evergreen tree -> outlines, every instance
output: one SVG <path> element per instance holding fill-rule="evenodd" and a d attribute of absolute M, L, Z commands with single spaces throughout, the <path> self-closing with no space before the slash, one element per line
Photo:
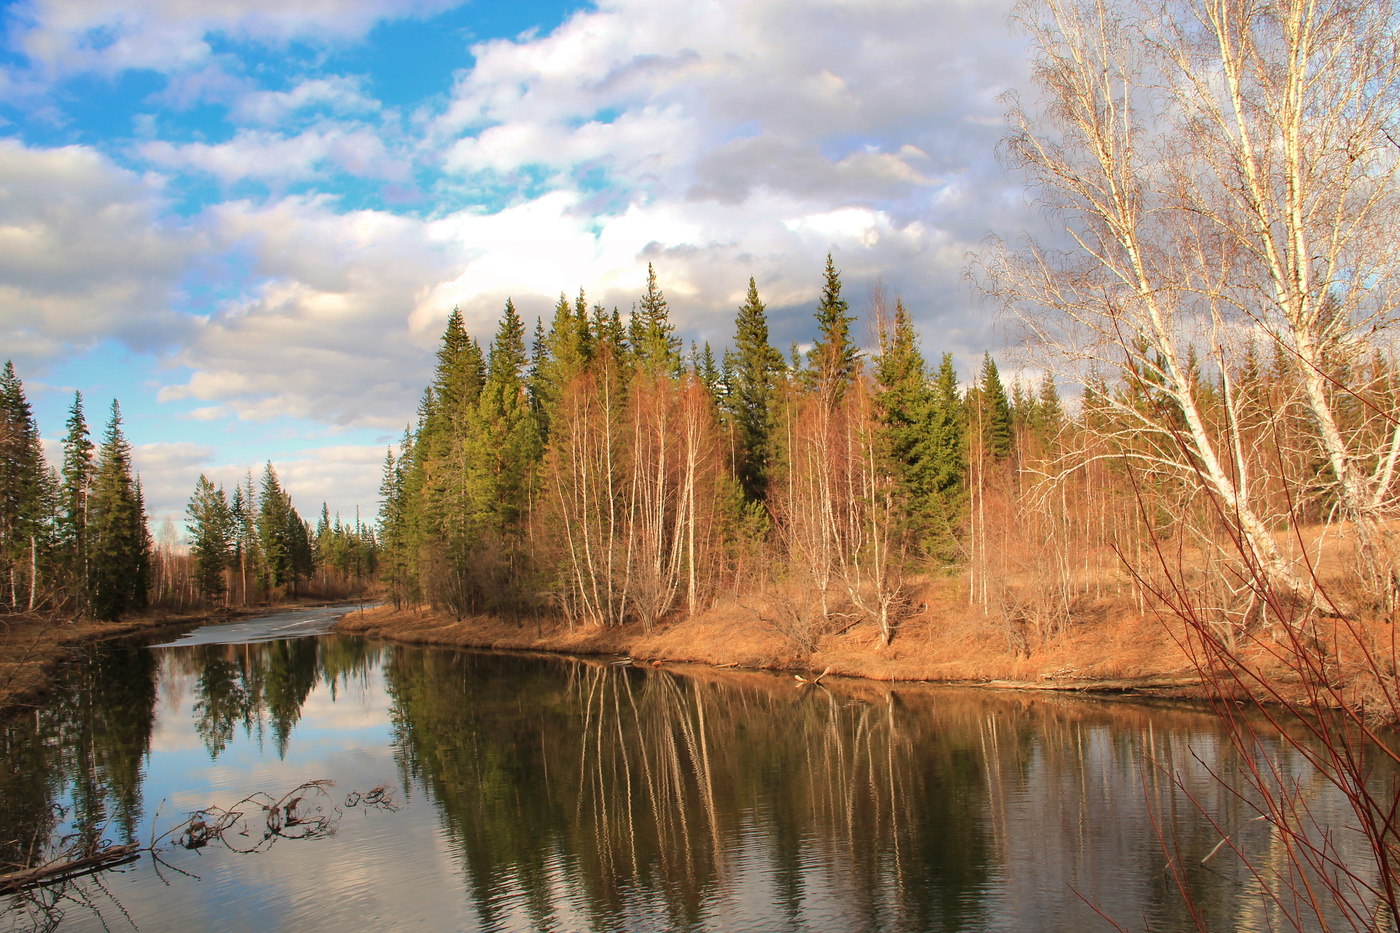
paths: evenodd
<path fill-rule="evenodd" d="M 919 442 L 926 433 L 931 399 L 925 362 L 920 351 L 912 323 L 901 301 L 897 300 L 893 322 L 880 322 L 879 334 L 880 354 L 874 361 L 875 397 L 888 438 L 891 453 L 906 486 L 918 459 Z"/>
<path fill-rule="evenodd" d="M 923 545 L 927 553 L 944 562 L 951 562 L 956 554 L 956 531 L 961 526 L 964 508 L 964 483 L 968 470 L 966 436 L 966 409 L 958 390 L 958 381 L 951 354 L 945 352 L 933 381 L 926 432 L 920 443 L 918 485 L 932 499 L 936 511 L 926 532 Z"/>
<path fill-rule="evenodd" d="M 732 357 L 733 375 L 733 391 L 728 403 L 733 412 L 743 456 L 739 469 L 739 478 L 748 499 L 758 501 L 765 497 L 772 454 L 771 436 L 774 426 L 778 382 L 785 368 L 782 355 L 770 345 L 766 309 L 751 276 L 745 303 L 739 308 L 735 321 L 735 349 Z"/>
<path fill-rule="evenodd" d="M 277 473 L 272 463 L 268 460 L 262 477 L 256 523 L 258 542 L 268 589 L 292 583 L 294 555 L 291 536 L 292 514 L 291 501 L 281 486 Z"/>
<path fill-rule="evenodd" d="M 10 608 L 33 607 L 38 583 L 34 571 L 39 561 L 39 550 L 47 545 L 48 532 L 47 521 L 53 510 L 48 500 L 50 494 L 37 425 L 12 364 L 8 360 L 0 374 L 0 569 L 3 573 L 0 592 L 8 591 Z"/>
<path fill-rule="evenodd" d="M 815 315 L 818 327 L 818 339 L 808 355 L 810 377 L 825 405 L 834 406 L 841 400 L 856 374 L 860 353 L 850 337 L 850 326 L 854 319 L 848 312 L 847 302 L 841 297 L 840 276 L 834 265 L 832 257 L 828 252 L 822 295 Z"/>
<path fill-rule="evenodd" d="M 145 527 L 146 520 L 131 468 L 130 447 L 121 430 L 122 423 L 119 405 L 114 400 L 111 416 L 98 454 L 88 512 L 89 576 L 88 604 L 95 618 L 115 622 L 125 613 L 144 604 L 149 585 L 149 534 Z"/>
<path fill-rule="evenodd" d="M 195 561 L 195 584 L 206 601 L 215 602 L 222 600 L 226 593 L 225 571 L 228 566 L 232 539 L 235 533 L 235 519 L 223 487 L 215 487 L 205 474 L 201 474 L 186 509 L 191 555 Z"/>
<path fill-rule="evenodd" d="M 996 365 L 990 354 L 985 352 L 979 382 L 978 403 L 980 407 L 977 413 L 981 431 L 981 439 L 987 456 L 994 462 L 1006 461 L 1013 454 L 1013 422 L 1011 408 Z"/>
<path fill-rule="evenodd" d="M 67 431 L 62 444 L 63 455 L 57 523 L 59 552 L 65 564 L 73 593 L 81 600 L 87 589 L 87 511 L 93 476 L 95 447 L 90 438 L 83 410 L 81 393 L 77 392 L 66 423 Z"/>
<path fill-rule="evenodd" d="M 524 512 L 526 483 L 540 456 L 539 434 L 528 401 L 525 378 L 524 328 L 512 302 L 508 299 L 490 353 L 487 380 L 481 401 L 480 442 L 473 460 L 477 478 L 475 493 L 478 512 L 483 513 L 499 533 L 514 526 Z M 586 310 L 575 307 L 576 320 L 587 322 Z"/>
<path fill-rule="evenodd" d="M 658 286 L 654 267 L 649 262 L 646 291 L 632 315 L 629 338 L 636 361 L 641 370 L 649 374 L 674 373 L 680 369 L 681 340 L 673 335 L 674 327 L 669 318 L 669 307 L 662 291 Z"/>

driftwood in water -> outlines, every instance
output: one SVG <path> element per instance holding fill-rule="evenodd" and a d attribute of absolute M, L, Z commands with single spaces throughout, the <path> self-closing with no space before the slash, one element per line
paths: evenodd
<path fill-rule="evenodd" d="M 138 844 L 131 843 L 126 845 L 110 846 L 88 855 L 74 858 L 54 860 L 43 865 L 0 875 L 0 894 L 9 894 L 40 885 L 66 880 L 73 877 L 126 864 L 139 858 Z"/>

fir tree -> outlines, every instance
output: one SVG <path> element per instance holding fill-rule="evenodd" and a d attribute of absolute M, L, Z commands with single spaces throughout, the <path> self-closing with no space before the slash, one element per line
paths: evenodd
<path fill-rule="evenodd" d="M 130 447 L 121 430 L 122 423 L 119 405 L 114 400 L 111 415 L 97 458 L 88 512 L 89 577 L 88 603 L 94 616 L 104 621 L 117 621 L 124 613 L 143 605 L 149 586 L 149 535 L 145 527 L 145 517 L 131 469 Z"/>
<path fill-rule="evenodd" d="M 95 447 L 90 438 L 83 410 L 81 393 L 77 392 L 66 423 L 67 431 L 62 444 L 63 455 L 57 523 L 59 548 L 75 595 L 80 599 L 87 589 L 87 511 L 93 476 L 93 460 Z"/>
<path fill-rule="evenodd" d="M 1013 451 L 1013 422 L 1011 408 L 996 365 L 990 354 L 985 352 L 979 383 L 979 391 L 977 400 L 979 407 L 978 416 L 981 432 L 981 439 L 987 456 L 996 463 L 1009 459 Z"/>
<path fill-rule="evenodd" d="M 289 531 L 293 512 L 290 499 L 282 488 L 275 467 L 268 460 L 262 477 L 256 521 L 258 541 L 264 564 L 263 568 L 268 588 L 282 586 L 292 581 L 294 555 Z"/>
<path fill-rule="evenodd" d="M 917 461 L 919 441 L 926 433 L 931 401 L 925 362 L 920 351 L 912 323 L 901 301 L 897 300 L 893 322 L 880 322 L 880 354 L 873 363 L 876 386 L 875 399 L 879 408 L 893 458 L 906 485 Z"/>
<path fill-rule="evenodd" d="M 943 563 L 952 563 L 958 552 L 958 534 L 963 522 L 965 506 L 965 481 L 968 471 L 966 435 L 966 409 L 958 389 L 958 380 L 951 353 L 944 353 L 933 380 L 924 432 L 918 443 L 912 484 L 926 507 L 925 520 L 920 529 L 920 544 L 925 553 Z"/>
<path fill-rule="evenodd" d="M 675 373 L 680 369 L 681 340 L 673 335 L 674 327 L 669 318 L 669 307 L 662 291 L 658 286 L 654 267 L 649 262 L 646 291 L 633 313 L 629 336 L 635 358 L 639 367 L 648 374 Z"/>
<path fill-rule="evenodd" d="M 234 517 L 223 487 L 215 487 L 205 474 L 201 474 L 186 508 L 191 554 L 195 563 L 195 583 L 204 599 L 210 602 L 222 601 L 226 593 L 225 571 L 228 566 L 232 537 L 234 533 Z"/>
<path fill-rule="evenodd" d="M 733 391 L 729 402 L 738 431 L 743 458 L 739 468 L 739 479 L 749 500 L 759 501 L 765 497 L 772 454 L 770 437 L 774 426 L 777 385 L 784 368 L 783 356 L 770 345 L 766 308 L 751 276 L 745 303 L 739 308 L 735 321 L 735 349 L 733 355 Z"/>
<path fill-rule="evenodd" d="M 38 551 L 48 542 L 47 520 L 52 511 L 48 498 L 51 493 L 42 453 L 37 425 L 12 364 L 8 360 L 0 374 L 0 569 L 4 570 L 3 588 L 8 590 L 8 601 L 12 608 L 35 604 L 37 582 L 34 571 L 38 563 Z"/>
<path fill-rule="evenodd" d="M 834 407 L 844 395 L 856 373 L 860 354 L 850 337 L 850 326 L 854 319 L 848 312 L 847 302 L 841 297 L 840 276 L 834 265 L 832 257 L 828 252 L 822 294 L 815 315 L 818 327 L 818 339 L 808 354 L 810 376 L 824 403 Z"/>

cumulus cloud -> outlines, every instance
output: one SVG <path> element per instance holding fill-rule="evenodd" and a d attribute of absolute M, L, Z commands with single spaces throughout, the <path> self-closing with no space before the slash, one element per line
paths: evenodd
<path fill-rule="evenodd" d="M 426 285 L 445 276 L 448 261 L 421 221 L 373 211 L 340 214 L 317 199 L 287 198 L 265 205 L 233 201 L 210 210 L 209 223 L 224 244 L 235 244 L 251 258 L 256 284 L 247 295 L 228 302 L 192 324 L 190 336 L 174 359 L 194 372 L 186 382 L 161 389 L 160 400 L 197 399 L 211 404 L 197 410 L 202 418 L 208 409 L 233 412 L 241 419 L 260 421 L 282 416 L 310 418 L 334 425 L 368 425 L 398 429 L 411 411 L 423 378 L 420 367 L 433 335 L 414 333 L 408 325 Z"/>
<path fill-rule="evenodd" d="M 0 341 L 37 356 L 114 334 L 136 348 L 162 348 L 183 375 L 160 390 L 162 401 L 194 403 L 188 419 L 261 423 L 284 417 L 395 433 L 411 417 L 447 313 L 460 305 L 472 332 L 486 342 L 507 296 L 527 318 L 546 316 L 561 290 L 628 311 L 654 262 L 682 334 L 724 345 L 751 274 L 768 303 L 775 344 L 809 340 L 824 255 L 831 250 L 857 310 L 867 283 L 882 278 L 917 316 L 928 352 L 959 351 L 965 366 L 996 340 L 988 322 L 959 286 L 966 257 L 990 228 L 1015 229 L 1026 215 L 992 158 L 1003 111 L 997 95 L 1022 78 L 1023 47 L 1001 23 L 1008 0 L 752 0 L 748 2 L 601 0 L 548 33 L 480 43 L 443 100 L 424 102 L 410 119 L 378 104 L 358 77 L 312 73 L 277 89 L 256 86 L 257 71 L 211 53 L 210 37 L 270 43 L 351 40 L 390 16 L 431 14 L 449 1 L 321 0 L 283 9 L 250 0 L 176 4 L 173 0 L 31 0 L 14 8 L 17 40 L 32 59 L 59 71 L 148 68 L 175 74 L 158 101 L 178 108 L 213 102 L 227 107 L 228 133 L 161 135 L 178 114 L 149 119 L 125 155 L 151 174 L 126 171 L 88 147 L 39 150 L 0 140 Z M 258 180 L 273 192 L 261 200 L 210 202 L 186 223 L 163 213 L 162 184 L 176 185 Z M 340 208 L 346 177 L 425 189 L 431 201 L 408 211 Z M 179 310 L 181 277 L 232 257 L 238 274 L 216 284 L 198 315 Z M 299 470 L 330 483 L 352 482 L 309 453 Z"/>
<path fill-rule="evenodd" d="M 164 214 L 159 186 L 116 165 L 90 148 L 75 146 L 52 149 L 29 148 L 14 140 L 0 139 L 0 342 L 16 354 L 47 360 L 69 348 L 90 346 L 103 337 L 116 337 L 137 350 L 154 351 L 178 341 L 184 332 L 183 318 L 171 309 L 176 286 L 190 258 L 207 244 L 199 232 L 171 222 Z"/>
<path fill-rule="evenodd" d="M 378 134 L 365 127 L 324 124 L 293 135 L 286 135 L 273 131 L 244 130 L 227 142 L 214 144 L 201 143 L 173 144 L 163 140 L 154 140 L 140 144 L 138 152 L 148 161 L 163 168 L 208 173 L 226 184 L 248 179 L 277 183 L 305 180 L 335 169 L 356 177 L 400 181 L 408 180 L 410 174 L 408 163 L 390 152 Z"/>
<path fill-rule="evenodd" d="M 136 68 L 167 72 L 192 68 L 213 56 L 212 37 L 280 45 L 294 40 L 318 45 L 361 38 L 379 21 L 397 17 L 430 15 L 458 4 L 461 0 L 300 0 L 294 3 L 270 3 L 262 0 L 106 0 L 21 0 L 8 10 L 14 43 L 33 61 L 54 72 L 93 71 L 107 73 Z"/>

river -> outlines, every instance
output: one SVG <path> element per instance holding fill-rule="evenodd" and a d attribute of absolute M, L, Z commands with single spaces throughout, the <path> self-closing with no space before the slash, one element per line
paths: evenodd
<path fill-rule="evenodd" d="M 1277 839 L 1232 786 L 1239 760 L 1208 710 L 1187 705 L 846 681 L 800 687 L 790 675 L 675 667 L 647 669 L 612 662 L 394 646 L 329 633 L 332 611 L 304 610 L 199 630 L 173 643 L 99 646 L 61 682 L 49 707 L 0 726 L 0 863 L 32 863 L 34 847 L 133 842 L 155 848 L 130 865 L 0 900 L 0 929 L 295 931 L 335 930 L 1075 931 L 1105 929 L 1195 930 L 1165 852 L 1172 851 L 1209 930 L 1265 930 L 1280 919 L 1253 876 L 1228 848 L 1209 856 L 1223 830 L 1260 865 L 1277 856 Z M 1344 814 L 1343 802 L 1279 741 L 1269 755 L 1308 792 L 1314 811 Z M 206 824 L 233 809 L 244 817 L 192 850 L 160 836 L 199 811 Z M 335 783 L 300 790 L 293 820 L 284 795 L 311 780 Z M 257 800 L 279 800 L 275 827 Z"/>

